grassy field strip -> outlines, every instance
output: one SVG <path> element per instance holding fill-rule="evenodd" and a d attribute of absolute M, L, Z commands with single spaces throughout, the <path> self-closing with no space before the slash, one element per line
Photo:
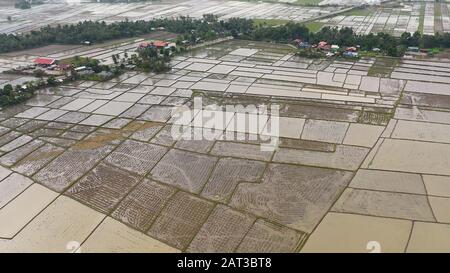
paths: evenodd
<path fill-rule="evenodd" d="M 441 10 L 441 3 L 437 2 L 435 2 L 435 32 L 443 32 L 442 11 Z"/>
<path fill-rule="evenodd" d="M 425 2 L 421 2 L 421 6 L 419 22 L 419 31 L 422 35 L 423 33 L 424 22 L 425 10 L 425 4 L 426 6 Z"/>
<path fill-rule="evenodd" d="M 317 32 L 323 27 L 324 23 L 320 22 L 316 22 L 312 21 L 313 22 L 309 22 L 305 23 L 305 26 L 312 32 Z"/>

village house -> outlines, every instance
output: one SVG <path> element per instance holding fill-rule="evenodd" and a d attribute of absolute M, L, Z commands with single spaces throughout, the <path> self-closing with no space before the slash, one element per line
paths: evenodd
<path fill-rule="evenodd" d="M 298 47 L 301 48 L 305 48 L 303 49 L 309 48 L 312 46 L 307 42 L 302 42 L 300 43 L 299 43 Z"/>
<path fill-rule="evenodd" d="M 358 52 L 347 51 L 343 53 L 344 58 L 345 57 L 352 58 L 357 58 L 359 56 Z"/>
<path fill-rule="evenodd" d="M 331 45 L 329 45 L 326 41 L 322 41 L 318 43 L 317 48 L 321 50 L 327 51 L 331 50 Z"/>
<path fill-rule="evenodd" d="M 141 50 L 149 47 L 153 47 L 159 49 L 163 48 L 168 49 L 175 45 L 175 43 L 171 43 L 164 41 L 151 41 L 149 42 L 143 42 L 139 44 L 138 49 L 139 50 Z"/>
<path fill-rule="evenodd" d="M 344 53 L 343 54 L 344 57 L 351 58 L 355 58 L 359 57 L 359 53 L 356 51 L 358 51 L 358 47 L 351 46 L 353 47 L 347 47 Z"/>
<path fill-rule="evenodd" d="M 312 46 L 307 42 L 303 41 L 300 39 L 296 39 L 295 38 L 294 43 L 298 48 L 305 49 L 309 48 Z"/>

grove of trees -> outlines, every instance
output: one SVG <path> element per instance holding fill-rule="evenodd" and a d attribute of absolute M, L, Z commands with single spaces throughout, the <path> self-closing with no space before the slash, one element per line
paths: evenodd
<path fill-rule="evenodd" d="M 158 73 L 163 72 L 170 70 L 170 60 L 171 60 L 170 56 L 171 50 L 169 49 L 162 49 L 158 50 L 157 48 L 153 47 L 148 47 L 144 49 L 138 51 L 138 55 L 131 55 L 131 63 L 135 64 L 139 68 L 147 72 L 154 72 Z"/>
<path fill-rule="evenodd" d="M 37 84 L 37 85 L 31 82 L 27 83 L 26 85 L 27 89 L 21 88 L 23 87 L 19 85 L 14 87 L 12 85 L 8 84 L 6 85 L 2 88 L 0 88 L 0 107 L 16 104 L 20 102 L 25 101 L 33 96 L 36 89 L 41 87 L 41 85 L 45 85 L 45 82 L 41 81 L 43 82 Z"/>

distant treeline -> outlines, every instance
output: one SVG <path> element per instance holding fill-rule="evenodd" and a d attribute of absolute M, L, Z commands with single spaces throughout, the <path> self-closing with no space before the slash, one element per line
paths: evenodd
<path fill-rule="evenodd" d="M 400 56 L 407 46 L 418 46 L 428 48 L 450 48 L 450 33 L 442 34 L 438 33 L 434 36 L 421 35 L 417 32 L 413 34 L 405 33 L 399 38 L 385 33 L 358 35 L 350 28 L 341 29 L 325 27 L 316 33 L 310 32 L 307 27 L 299 23 L 290 22 L 284 25 L 275 27 L 255 26 L 251 19 L 233 18 L 225 21 L 219 20 L 216 15 L 207 14 L 201 19 L 195 19 L 188 17 L 157 19 L 149 21 L 124 21 L 107 24 L 103 22 L 84 21 L 74 25 L 63 25 L 42 27 L 40 30 L 18 35 L 10 34 L 0 34 L 0 53 L 28 49 L 55 43 L 62 44 L 78 44 L 84 41 L 89 41 L 95 43 L 122 38 L 133 37 L 149 33 L 157 29 L 163 28 L 167 31 L 179 34 L 178 42 L 185 41 L 196 42 L 200 40 L 210 40 L 231 35 L 238 38 L 261 41 L 269 41 L 287 43 L 298 38 L 311 43 L 316 43 L 322 40 L 342 46 L 351 46 L 360 45 L 363 50 L 368 50 L 379 47 L 383 53 L 392 56 Z"/>

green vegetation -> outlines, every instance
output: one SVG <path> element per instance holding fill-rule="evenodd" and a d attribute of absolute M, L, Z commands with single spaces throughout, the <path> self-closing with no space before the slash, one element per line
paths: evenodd
<path fill-rule="evenodd" d="M 307 22 L 304 24 L 311 32 L 315 33 L 317 32 L 323 27 L 324 23 L 320 22 L 310 21 L 312 22 Z"/>
<path fill-rule="evenodd" d="M 279 19 L 253 19 L 253 25 L 256 27 L 273 26 L 283 25 L 289 22 L 289 20 Z"/>
<path fill-rule="evenodd" d="M 434 55 L 441 53 L 442 50 L 439 48 L 432 48 L 428 50 L 429 54 Z"/>
<path fill-rule="evenodd" d="M 6 85 L 2 88 L 0 88 L 0 106 L 2 107 L 19 103 L 25 101 L 30 98 L 34 95 L 34 91 L 39 88 L 46 85 L 45 81 L 41 80 L 37 84 L 30 82 L 22 86 L 19 85 L 14 87 L 9 84 Z"/>
<path fill-rule="evenodd" d="M 41 70 L 36 70 L 39 77 L 41 77 L 40 79 L 33 81 L 29 81 L 24 83 L 20 85 L 12 86 L 11 84 L 7 84 L 2 88 L 0 88 L 0 107 L 3 107 L 17 104 L 25 101 L 29 99 L 34 96 L 36 90 L 47 87 L 55 86 L 61 84 L 65 82 L 65 80 L 58 80 L 53 76 L 48 77 L 46 80 L 42 78 L 46 74 Z"/>
<path fill-rule="evenodd" d="M 72 64 L 73 67 L 85 67 L 85 70 L 81 71 L 77 71 L 72 68 L 71 73 L 71 79 L 76 80 L 80 79 L 94 81 L 105 81 L 115 77 L 119 75 L 124 71 L 119 67 L 111 67 L 107 65 L 101 65 L 98 60 L 90 58 L 76 56 L 70 60 L 70 62 L 66 61 L 65 64 Z"/>
<path fill-rule="evenodd" d="M 138 55 L 132 55 L 129 64 L 134 64 L 139 68 L 146 72 L 154 72 L 159 73 L 164 72 L 170 70 L 170 62 L 171 58 L 170 57 L 172 50 L 168 49 L 161 49 L 159 50 L 153 47 L 148 47 L 139 51 Z"/>
<path fill-rule="evenodd" d="M 257 28 L 252 31 L 251 34 L 244 38 L 252 40 L 273 41 L 277 42 L 288 43 L 295 39 L 299 38 L 312 44 L 316 44 L 321 41 L 325 41 L 331 44 L 335 44 L 342 47 L 359 45 L 361 51 L 371 51 L 375 48 L 379 48 L 381 54 L 396 57 L 403 56 L 407 48 L 411 46 L 418 46 L 424 48 L 450 48 L 450 33 L 438 33 L 433 36 L 425 35 L 421 35 L 417 32 L 412 35 L 409 33 L 404 33 L 400 39 L 389 34 L 383 33 L 363 35 L 358 35 L 350 28 L 343 28 L 341 29 L 326 27 L 321 28 L 317 33 L 312 32 L 304 25 L 290 22 L 285 25 L 271 28 Z"/>
<path fill-rule="evenodd" d="M 99 61 L 95 59 L 93 59 L 86 57 L 74 56 L 74 57 L 64 62 L 66 64 L 71 64 L 75 67 L 85 66 L 88 67 L 93 68 L 91 69 L 98 72 L 102 71 L 102 67 L 99 65 Z"/>
<path fill-rule="evenodd" d="M 423 34 L 424 23 L 425 9 L 425 4 L 426 6 L 425 2 L 422 2 L 421 5 L 419 20 L 419 27 L 418 27 L 420 34 Z"/>

